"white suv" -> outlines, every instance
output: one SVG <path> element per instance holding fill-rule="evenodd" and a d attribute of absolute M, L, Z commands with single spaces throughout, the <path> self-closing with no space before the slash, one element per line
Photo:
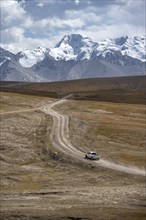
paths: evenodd
<path fill-rule="evenodd" d="M 87 152 L 85 155 L 85 158 L 88 159 L 99 160 L 100 159 L 100 155 L 93 151 L 89 151 L 91 152 Z"/>

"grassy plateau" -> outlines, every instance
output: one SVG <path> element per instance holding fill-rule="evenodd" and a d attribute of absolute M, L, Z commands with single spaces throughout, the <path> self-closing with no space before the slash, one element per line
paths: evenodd
<path fill-rule="evenodd" d="M 122 172 L 102 167 L 94 167 L 94 162 L 90 161 L 87 165 L 78 162 L 74 157 L 70 162 L 67 156 L 59 153 L 57 159 L 53 156 L 56 151 L 56 149 L 51 142 L 50 138 L 53 122 L 52 117 L 41 110 L 41 107 L 57 100 L 65 95 L 73 94 L 72 98 L 62 104 L 54 106 L 54 110 L 61 114 L 65 114 L 69 116 L 69 139 L 76 148 L 84 152 L 91 150 L 97 151 L 103 159 L 132 168 L 145 169 L 146 149 L 146 138 L 145 77 L 122 77 L 124 78 L 92 79 L 75 81 L 38 84 L 19 84 L 12 82 L 1 82 L 1 92 L 0 99 L 1 107 L 0 111 L 1 137 L 1 169 L 0 167 L 1 177 L 0 216 L 2 220 L 16 220 L 20 219 L 25 220 L 49 220 L 138 220 L 142 220 L 146 219 L 146 176 L 129 174 Z"/>

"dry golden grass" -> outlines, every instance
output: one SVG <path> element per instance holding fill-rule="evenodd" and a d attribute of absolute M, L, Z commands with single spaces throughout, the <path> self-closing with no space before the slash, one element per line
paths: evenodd
<path fill-rule="evenodd" d="M 145 205 L 144 198 L 145 184 L 144 177 L 131 175 L 115 171 L 100 167 L 96 169 L 91 165 L 85 166 L 75 161 L 70 162 L 61 154 L 59 160 L 54 160 L 51 155 L 55 150 L 50 141 L 50 136 L 52 125 L 52 118 L 39 110 L 1 115 L 1 210 L 1 219 L 28 219 L 32 220 L 36 219 L 65 220 L 74 219 L 87 220 L 106 219 L 117 220 L 134 220 L 145 219 Z M 67 101 L 64 105 L 56 106 L 57 111 L 65 113 L 70 116 L 70 137 L 73 144 L 78 148 L 84 151 L 91 149 L 97 150 L 104 158 L 132 166 L 143 167 L 144 161 L 144 134 L 142 133 L 144 128 L 144 106 L 136 104 L 135 105 L 90 101 Z M 45 97 L 33 96 L 10 93 L 1 93 L 1 112 L 13 111 L 27 109 L 31 109 L 50 102 L 52 99 Z"/>
<path fill-rule="evenodd" d="M 145 105 L 131 104 L 113 103 L 93 101 L 89 101 L 71 101 L 67 103 L 63 106 L 57 106 L 58 110 L 70 115 L 71 117 L 71 137 L 74 144 L 78 146 L 82 149 L 89 150 L 96 149 L 105 159 L 113 160 L 117 163 L 125 164 L 131 166 L 136 166 L 144 168 L 145 164 L 145 147 L 146 141 L 145 136 L 146 132 Z"/>

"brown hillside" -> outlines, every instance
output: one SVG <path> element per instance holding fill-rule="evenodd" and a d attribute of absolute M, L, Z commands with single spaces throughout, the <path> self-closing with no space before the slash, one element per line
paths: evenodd
<path fill-rule="evenodd" d="M 132 103 L 137 103 L 144 104 L 145 100 L 146 80 L 146 76 L 133 76 L 131 77 L 121 77 L 105 78 L 87 79 L 67 81 L 56 82 L 38 83 L 22 84 L 14 82 L 1 82 L 1 89 L 2 91 L 22 93 L 37 95 L 50 96 L 57 97 L 61 97 L 68 94 L 74 94 L 75 99 L 93 99 L 103 101 L 125 102 Z"/>

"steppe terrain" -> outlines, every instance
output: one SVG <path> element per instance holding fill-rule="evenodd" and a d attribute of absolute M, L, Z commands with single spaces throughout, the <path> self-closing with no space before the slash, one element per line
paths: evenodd
<path fill-rule="evenodd" d="M 129 173 L 107 167 L 95 161 L 84 160 L 84 153 L 89 150 L 95 150 L 101 155 L 101 159 L 110 163 L 127 167 L 133 170 L 144 172 L 146 155 L 145 146 L 146 142 L 145 135 L 146 130 L 144 83 L 145 78 L 138 78 L 137 83 L 133 84 L 125 83 L 120 85 L 120 90 L 115 82 L 116 87 L 112 87 L 102 90 L 102 86 L 92 91 L 83 90 L 79 92 L 79 87 L 76 86 L 76 93 L 62 102 L 58 102 L 59 98 L 72 92 L 73 88 L 68 86 L 68 91 L 63 90 L 65 83 L 61 86 L 55 94 L 56 88 L 47 90 L 47 84 L 45 84 L 46 89 L 44 94 L 44 87 L 39 84 L 32 85 L 21 85 L 9 87 L 3 87 L 0 98 L 1 104 L 0 116 L 1 116 L 1 183 L 1 219 L 23 219 L 76 220 L 124 220 L 137 220 L 146 218 L 146 208 L 145 194 L 146 186 L 145 181 L 146 176 L 140 173 Z M 67 149 L 65 153 L 59 144 L 59 138 L 53 137 L 52 131 L 55 118 L 51 119 L 53 114 L 59 119 L 63 119 L 63 115 L 67 115 L 69 120 L 69 133 L 61 131 L 61 134 L 68 136 L 63 141 L 62 146 L 68 147 L 68 141 L 70 141 L 69 146 L 74 147 L 71 155 Z M 74 151 L 83 153 L 83 158 L 75 157 Z M 61 126 L 61 121 L 56 121 L 56 129 Z M 86 79 L 83 84 L 87 87 Z M 52 104 L 57 101 L 56 105 Z"/>

